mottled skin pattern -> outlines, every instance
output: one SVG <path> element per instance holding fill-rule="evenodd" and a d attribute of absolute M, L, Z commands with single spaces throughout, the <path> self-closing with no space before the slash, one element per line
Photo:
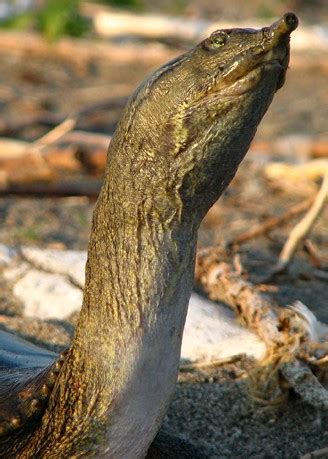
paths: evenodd
<path fill-rule="evenodd" d="M 289 57 L 289 34 L 297 25 L 297 18 L 291 12 L 269 27 L 260 30 L 242 29 L 219 30 L 190 51 L 159 69 L 137 89 L 126 108 L 110 146 L 104 183 L 95 209 L 86 270 L 86 280 L 83 305 L 72 344 L 57 376 L 43 415 L 36 416 L 15 430 L 13 426 L 1 437 L 0 452 L 4 457 L 35 458 L 100 457 L 132 459 L 144 457 L 161 424 L 173 392 L 178 372 L 181 341 L 188 302 L 192 287 L 197 231 L 203 217 L 229 184 L 248 149 L 255 132 L 275 93 L 283 84 Z M 11 401 L 14 412 L 17 396 L 17 390 Z"/>

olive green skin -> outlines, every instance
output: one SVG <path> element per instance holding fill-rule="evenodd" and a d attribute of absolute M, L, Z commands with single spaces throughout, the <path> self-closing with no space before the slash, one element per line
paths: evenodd
<path fill-rule="evenodd" d="M 110 145 L 104 182 L 94 213 L 86 270 L 86 279 L 83 304 L 72 344 L 58 374 L 44 412 L 2 438 L 0 452 L 7 457 L 31 458 L 102 457 L 126 459 L 144 457 L 164 418 L 177 378 L 182 334 L 192 286 L 198 228 L 204 215 L 229 184 L 248 149 L 259 123 L 269 106 L 276 91 L 283 85 L 289 58 L 289 35 L 297 26 L 297 17 L 289 12 L 270 27 L 259 30 L 243 29 L 219 30 L 188 52 L 162 67 L 141 84 L 128 103 Z M 45 372 L 46 378 L 54 364 L 51 360 Z"/>

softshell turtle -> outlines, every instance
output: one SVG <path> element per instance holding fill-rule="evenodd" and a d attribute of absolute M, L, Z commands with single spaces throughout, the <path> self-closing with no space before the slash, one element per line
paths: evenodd
<path fill-rule="evenodd" d="M 193 49 L 162 67 L 141 84 L 129 101 L 110 144 L 104 181 L 94 213 L 88 256 L 83 304 L 71 346 L 65 354 L 57 355 L 4 332 L 0 332 L 0 452 L 3 457 L 35 458 L 98 457 L 133 459 L 144 457 L 162 423 L 177 380 L 181 342 L 188 302 L 192 287 L 198 227 L 207 211 L 227 187 L 248 149 L 259 123 L 270 104 L 275 92 L 283 85 L 288 64 L 290 34 L 297 26 L 297 17 L 292 13 L 288 13 L 275 23 L 261 30 L 245 29 L 218 30 Z"/>

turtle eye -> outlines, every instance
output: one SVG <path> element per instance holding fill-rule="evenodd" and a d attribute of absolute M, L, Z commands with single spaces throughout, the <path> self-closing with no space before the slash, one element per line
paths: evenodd
<path fill-rule="evenodd" d="M 225 45 L 227 40 L 227 35 L 222 33 L 222 34 L 212 37 L 211 42 L 211 43 L 214 48 L 218 48 Z"/>

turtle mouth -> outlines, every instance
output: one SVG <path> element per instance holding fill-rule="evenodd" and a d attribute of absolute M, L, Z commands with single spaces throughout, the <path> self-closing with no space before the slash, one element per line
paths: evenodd
<path fill-rule="evenodd" d="M 285 79 L 285 75 L 287 67 L 285 67 L 284 63 L 281 59 L 277 58 L 273 58 L 271 59 L 265 60 L 259 63 L 245 74 L 238 78 L 236 80 L 234 83 L 227 86 L 219 91 L 222 96 L 226 95 L 233 96 L 240 96 L 249 92 L 256 87 L 263 77 L 265 73 L 277 73 L 277 84 L 276 91 L 283 86 Z"/>
<path fill-rule="evenodd" d="M 277 81 L 276 90 L 280 89 L 284 84 L 287 67 L 284 59 L 276 58 L 273 58 L 264 60 L 258 63 L 250 70 L 245 74 L 237 78 L 234 82 L 230 82 L 226 85 L 218 90 L 219 96 L 241 96 L 249 92 L 255 88 L 263 78 L 265 73 L 277 74 Z"/>
<path fill-rule="evenodd" d="M 258 31 L 261 35 L 261 40 L 239 56 L 234 58 L 232 65 L 224 70 L 218 77 L 219 84 L 215 89 L 222 95 L 227 95 L 236 96 L 244 94 L 254 88 L 259 82 L 265 73 L 276 74 L 276 90 L 280 89 L 283 85 L 285 80 L 285 76 L 289 61 L 289 49 L 290 33 L 297 28 L 298 21 L 297 17 L 292 13 L 286 13 L 283 17 L 269 27 Z"/>

